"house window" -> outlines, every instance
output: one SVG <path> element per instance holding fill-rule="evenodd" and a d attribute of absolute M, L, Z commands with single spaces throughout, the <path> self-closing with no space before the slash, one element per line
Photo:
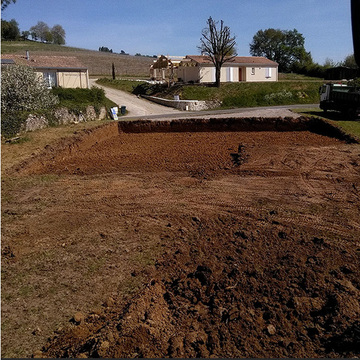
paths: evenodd
<path fill-rule="evenodd" d="M 272 76 L 272 69 L 270 68 L 266 68 L 265 70 L 265 74 L 266 78 L 271 78 Z"/>
<path fill-rule="evenodd" d="M 251 75 L 255 75 L 255 68 L 253 67 L 251 71 Z"/>
<path fill-rule="evenodd" d="M 45 72 L 44 71 L 43 76 L 44 81 L 48 88 L 52 88 L 57 86 L 56 76 L 56 72 Z"/>

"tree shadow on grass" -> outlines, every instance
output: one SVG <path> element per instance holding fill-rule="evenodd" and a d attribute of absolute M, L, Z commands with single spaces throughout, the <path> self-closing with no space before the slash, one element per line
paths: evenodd
<path fill-rule="evenodd" d="M 304 110 L 306 111 L 301 111 L 302 114 L 310 116 L 315 116 L 324 118 L 329 120 L 338 121 L 351 121 L 349 120 L 356 121 L 360 121 L 360 118 L 354 119 L 352 119 L 348 117 L 344 114 L 340 112 L 336 111 L 329 111 L 325 112 L 320 110 Z"/>

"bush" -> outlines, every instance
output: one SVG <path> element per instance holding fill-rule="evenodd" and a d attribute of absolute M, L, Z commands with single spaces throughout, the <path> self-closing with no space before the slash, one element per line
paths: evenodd
<path fill-rule="evenodd" d="M 347 83 L 349 84 L 347 85 L 355 87 L 359 89 L 360 89 L 360 78 L 355 78 Z"/>
<path fill-rule="evenodd" d="M 52 90 L 53 94 L 59 97 L 60 103 L 69 102 L 88 105 L 89 104 L 93 105 L 94 104 L 102 104 L 105 100 L 105 93 L 103 89 L 95 87 L 90 88 L 92 89 L 70 88 L 63 88 L 59 87 Z"/>
<path fill-rule="evenodd" d="M 20 111 L 34 111 L 49 108 L 55 105 L 59 102 L 58 98 L 52 94 L 45 84 L 30 67 L 18 65 L 12 65 L 14 66 L 9 66 L 2 70 L 1 83 L 1 113 L 8 113 Z"/>
<path fill-rule="evenodd" d="M 66 107 L 70 111 L 76 114 L 86 111 L 87 106 L 93 106 L 97 114 L 99 114 L 101 107 L 109 108 L 117 105 L 110 100 L 106 98 L 104 90 L 95 86 L 90 89 L 74 88 L 63 88 L 59 87 L 52 90 L 53 94 L 59 98 L 61 107 Z"/>
<path fill-rule="evenodd" d="M 2 70 L 1 83 L 1 112 L 2 118 L 1 125 L 2 135 L 9 137 L 13 136 L 20 130 L 23 123 L 24 123 L 29 112 L 35 112 L 50 108 L 56 105 L 59 101 L 57 97 L 53 95 L 41 79 L 37 77 L 36 73 L 30 67 L 24 66 L 15 65 L 7 67 Z"/>
<path fill-rule="evenodd" d="M 282 90 L 282 91 L 274 93 L 266 94 L 264 98 L 265 102 L 269 104 L 269 105 L 276 104 L 276 105 L 285 103 L 293 98 L 293 96 L 292 92 L 286 90 Z"/>
<path fill-rule="evenodd" d="M 22 126 L 26 120 L 28 113 L 26 112 L 12 112 L 14 113 L 10 113 L 2 114 L 1 121 L 1 130 L 2 134 L 5 138 L 9 138 L 13 137 L 20 132 Z"/>

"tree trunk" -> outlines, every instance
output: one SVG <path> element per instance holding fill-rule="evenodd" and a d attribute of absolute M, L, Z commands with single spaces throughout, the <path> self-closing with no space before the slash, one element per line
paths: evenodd
<path fill-rule="evenodd" d="M 215 77 L 215 83 L 216 87 L 220 88 L 221 80 L 220 82 L 221 76 L 221 66 L 218 64 L 216 64 L 215 70 L 216 68 Z"/>
<path fill-rule="evenodd" d="M 351 1 L 352 23 L 352 30 L 353 38 L 354 54 L 355 60 L 358 66 L 360 67 L 360 0 L 353 0 Z"/>
<path fill-rule="evenodd" d="M 114 81 L 116 79 L 115 72 L 115 66 L 113 62 L 112 65 L 112 77 Z"/>

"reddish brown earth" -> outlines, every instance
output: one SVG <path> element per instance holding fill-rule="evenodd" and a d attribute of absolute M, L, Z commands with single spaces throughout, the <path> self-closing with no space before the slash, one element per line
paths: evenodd
<path fill-rule="evenodd" d="M 47 281 L 71 283 L 68 307 L 79 312 L 66 329 L 58 331 L 35 356 L 54 357 L 351 357 L 360 356 L 360 222 L 360 149 L 358 145 L 302 129 L 298 131 L 221 131 L 173 132 L 123 132 L 112 125 L 80 136 L 74 141 L 48 148 L 41 157 L 36 156 L 16 170 L 19 177 L 49 174 L 58 175 L 52 188 L 34 189 L 5 204 L 9 210 L 35 194 L 46 201 L 47 207 L 22 218 L 5 229 L 6 269 L 10 277 L 26 256 L 39 254 L 46 249 L 51 252 L 52 260 L 39 261 L 38 266 L 46 267 L 50 272 L 42 273 L 31 267 L 33 283 L 40 283 L 47 275 Z M 84 264 L 91 259 L 104 261 L 95 276 L 85 276 Z M 127 297 L 123 295 L 125 280 L 141 279 L 137 290 Z M 95 297 L 106 303 L 100 310 L 89 310 Z M 57 303 L 64 292 L 59 290 L 49 307 Z M 11 318 L 11 305 L 5 307 L 5 318 Z M 12 232 L 21 225 L 28 233 Z M 146 252 L 154 261 L 143 260 Z"/>

